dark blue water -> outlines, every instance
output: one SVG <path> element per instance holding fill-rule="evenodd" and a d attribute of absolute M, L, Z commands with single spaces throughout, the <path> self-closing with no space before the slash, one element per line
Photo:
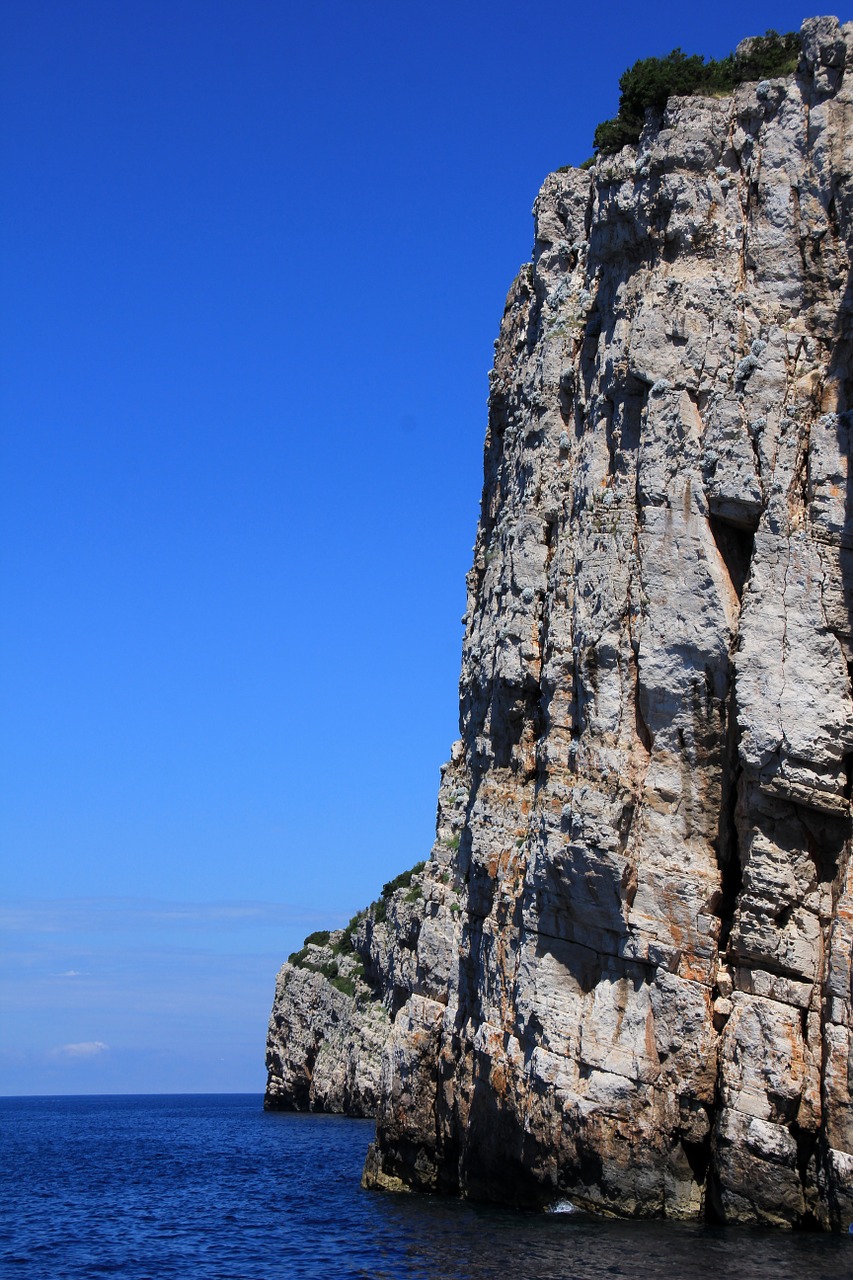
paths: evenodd
<path fill-rule="evenodd" d="M 832 1280 L 853 1276 L 853 1239 L 713 1229 L 677 1224 L 625 1223 L 566 1215 L 534 1215 L 491 1209 L 434 1197 L 383 1195 L 361 1191 L 358 1178 L 373 1124 L 334 1117 L 264 1113 L 257 1095 L 0 1099 L 0 1264 L 2 1275 L 30 1280 L 119 1276 L 124 1280 L 320 1280 L 473 1280 L 492 1276 L 505 1280 L 717 1280 Z"/>

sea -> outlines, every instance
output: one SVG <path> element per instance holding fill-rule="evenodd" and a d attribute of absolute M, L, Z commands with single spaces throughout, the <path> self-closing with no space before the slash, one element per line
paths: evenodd
<path fill-rule="evenodd" d="M 853 1237 L 740 1230 L 687 1224 L 614 1221 L 569 1211 L 550 1214 L 523 1213 L 436 1196 L 381 1194 L 360 1189 L 361 1169 L 373 1122 L 324 1115 L 265 1113 L 259 1095 L 40 1097 L 0 1099 L 0 1275 L 25 1280 L 85 1280 L 113 1275 L 129 1280 L 471 1280 L 614 1280 L 836 1280 L 853 1277 Z"/>

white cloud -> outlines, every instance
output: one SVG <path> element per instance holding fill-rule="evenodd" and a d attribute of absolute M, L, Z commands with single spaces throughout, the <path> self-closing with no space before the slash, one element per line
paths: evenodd
<path fill-rule="evenodd" d="M 57 975 L 58 977 L 73 978 L 77 977 L 82 976 L 81 971 L 71 969 L 61 973 Z"/>
<path fill-rule="evenodd" d="M 215 902 L 169 902 L 149 899 L 104 898 L 8 901 L 0 906 L 0 929 L 8 933 L 51 934 L 82 933 L 88 935 L 108 933 L 126 936 L 131 932 L 147 932 L 154 924 L 173 931 L 176 936 L 185 936 L 188 930 L 207 930 L 213 926 L 220 935 L 225 930 L 236 932 L 264 927 L 310 926 L 319 922 L 327 926 L 330 914 L 345 917 L 344 909 L 312 908 L 293 904 L 245 901 Z"/>
<path fill-rule="evenodd" d="M 108 1045 L 100 1041 L 92 1041 L 68 1044 L 53 1050 L 54 1055 L 72 1058 L 85 1058 L 95 1056 L 110 1049 Z"/>

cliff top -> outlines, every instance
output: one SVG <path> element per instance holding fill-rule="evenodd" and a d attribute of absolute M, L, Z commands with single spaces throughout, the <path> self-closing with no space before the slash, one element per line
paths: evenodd
<path fill-rule="evenodd" d="M 623 146 L 637 144 L 650 113 L 660 116 L 671 96 L 718 95 L 731 93 L 739 84 L 760 81 L 795 74 L 799 68 L 812 73 L 815 67 L 840 68 L 850 64 L 850 40 L 853 24 L 840 25 L 837 18 L 828 16 L 806 19 L 799 32 L 781 34 L 771 29 L 762 36 L 748 37 L 740 42 L 734 52 L 721 59 L 706 60 L 701 54 L 687 55 L 678 47 L 663 57 L 648 57 L 638 60 L 619 79 L 620 98 L 617 116 L 599 123 L 594 134 L 594 149 L 597 155 L 607 156 L 617 153 Z"/>

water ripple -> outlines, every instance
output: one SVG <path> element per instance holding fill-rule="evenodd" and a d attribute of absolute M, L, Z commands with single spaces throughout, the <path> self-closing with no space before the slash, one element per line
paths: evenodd
<path fill-rule="evenodd" d="M 570 1212 L 548 1215 L 523 1214 L 434 1197 L 383 1195 L 361 1191 L 358 1180 L 372 1124 L 338 1117 L 264 1114 L 258 1096 L 227 1095 L 183 1097 L 0 1099 L 0 1133 L 4 1154 L 0 1176 L 0 1195 L 5 1211 L 0 1242 L 2 1275 L 27 1280 L 65 1280 L 118 1275 L 124 1280 L 440 1280 L 709 1280 L 839 1280 L 853 1276 L 853 1242 L 850 1238 L 726 1230 L 682 1224 L 612 1222 Z"/>

